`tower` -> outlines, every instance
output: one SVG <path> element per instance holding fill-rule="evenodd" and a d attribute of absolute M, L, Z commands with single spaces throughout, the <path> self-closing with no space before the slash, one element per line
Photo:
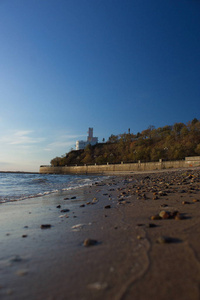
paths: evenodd
<path fill-rule="evenodd" d="M 89 128 L 88 132 L 88 136 L 87 141 L 89 142 L 93 140 L 93 128 Z"/>

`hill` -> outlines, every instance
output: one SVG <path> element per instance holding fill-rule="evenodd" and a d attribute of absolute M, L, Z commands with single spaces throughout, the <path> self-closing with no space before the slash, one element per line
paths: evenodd
<path fill-rule="evenodd" d="M 200 155 L 200 121 L 195 118 L 186 124 L 182 123 L 176 123 L 172 126 L 167 125 L 156 129 L 154 126 L 150 126 L 145 130 L 136 134 L 131 133 L 127 133 L 116 135 L 111 135 L 107 142 L 98 144 L 94 146 L 89 145 L 83 150 L 79 150 L 77 151 L 73 150 L 60 157 L 56 157 L 51 160 L 51 165 L 55 166 L 93 164 L 120 163 L 121 161 L 126 162 L 135 162 L 139 160 L 144 161 L 155 161 L 161 158 L 165 160 L 179 160 L 183 159 L 187 156 L 191 156 Z"/>

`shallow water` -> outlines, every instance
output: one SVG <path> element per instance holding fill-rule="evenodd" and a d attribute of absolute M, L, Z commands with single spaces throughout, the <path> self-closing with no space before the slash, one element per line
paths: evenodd
<path fill-rule="evenodd" d="M 37 197 L 53 193 L 57 193 L 62 191 L 79 188 L 84 186 L 91 185 L 96 182 L 102 181 L 105 177 L 101 176 L 73 175 L 38 174 L 22 173 L 0 173 L 0 203 L 19 200 L 24 200 L 22 199 Z"/>

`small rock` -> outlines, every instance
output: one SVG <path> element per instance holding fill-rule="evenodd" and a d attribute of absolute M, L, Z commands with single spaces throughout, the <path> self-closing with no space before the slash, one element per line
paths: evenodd
<path fill-rule="evenodd" d="M 39 227 L 42 229 L 46 229 L 51 228 L 51 224 L 43 224 Z"/>
<path fill-rule="evenodd" d="M 22 270 L 18 270 L 16 273 L 16 275 L 20 276 L 24 276 L 28 274 L 28 270 L 24 269 Z"/>
<path fill-rule="evenodd" d="M 183 205 L 188 204 L 190 204 L 190 202 L 186 201 L 182 201 L 182 203 Z"/>
<path fill-rule="evenodd" d="M 184 218 L 181 214 L 177 214 L 174 218 L 174 220 L 183 220 Z"/>
<path fill-rule="evenodd" d="M 80 205 L 80 207 L 85 207 L 85 204 L 81 204 L 83 205 Z"/>
<path fill-rule="evenodd" d="M 108 285 L 109 284 L 105 283 L 96 282 L 94 283 L 88 284 L 87 288 L 88 287 L 90 289 L 99 290 L 103 290 L 107 289 Z"/>
<path fill-rule="evenodd" d="M 158 215 L 151 216 L 151 220 L 161 220 L 162 218 L 157 214 Z"/>
<path fill-rule="evenodd" d="M 153 223 L 149 223 L 148 225 L 147 223 L 147 227 L 152 228 L 157 227 L 157 225 Z"/>
<path fill-rule="evenodd" d="M 62 200 L 69 200 L 69 198 L 67 197 Z"/>
<path fill-rule="evenodd" d="M 92 239 L 87 238 L 89 239 L 85 239 L 83 244 L 85 247 L 92 246 L 97 244 L 97 241 Z"/>
<path fill-rule="evenodd" d="M 63 209 L 59 212 L 69 212 L 71 210 L 67 209 Z"/>
<path fill-rule="evenodd" d="M 78 231 L 82 229 L 85 225 L 83 224 L 77 224 L 71 227 L 73 230 L 74 231 Z M 74 217 L 75 217 L 75 216 L 74 215 Z"/>
<path fill-rule="evenodd" d="M 57 205 L 56 208 L 61 208 L 61 205 Z"/>
<path fill-rule="evenodd" d="M 62 215 L 60 215 L 59 218 L 65 218 L 63 217 L 68 218 L 70 217 L 66 214 Z"/>
<path fill-rule="evenodd" d="M 17 255 L 13 257 L 9 260 L 11 263 L 16 262 L 17 262 L 17 263 L 22 261 L 22 258 L 18 255 Z"/>
<path fill-rule="evenodd" d="M 165 236 L 161 236 L 157 239 L 157 243 L 161 244 L 172 243 L 176 243 L 181 241 L 178 239 L 173 238 Z"/>
<path fill-rule="evenodd" d="M 157 239 L 157 243 L 162 244 L 166 243 L 170 243 L 171 239 L 170 238 L 165 236 L 162 236 Z"/>
<path fill-rule="evenodd" d="M 107 205 L 103 208 L 108 209 L 112 208 L 111 207 L 110 205 Z"/>
<path fill-rule="evenodd" d="M 169 219 L 170 215 L 170 213 L 166 211 L 161 211 L 159 214 L 159 216 L 163 219 Z"/>
<path fill-rule="evenodd" d="M 72 196 L 74 197 L 71 197 L 71 199 L 76 199 L 76 196 Z"/>
<path fill-rule="evenodd" d="M 160 191 L 157 193 L 161 196 L 167 196 L 167 193 L 162 191 Z"/>
<path fill-rule="evenodd" d="M 199 200 L 195 199 L 191 200 L 194 202 L 199 202 Z"/>
<path fill-rule="evenodd" d="M 29 235 L 22 235 L 22 238 L 25 238 Z"/>

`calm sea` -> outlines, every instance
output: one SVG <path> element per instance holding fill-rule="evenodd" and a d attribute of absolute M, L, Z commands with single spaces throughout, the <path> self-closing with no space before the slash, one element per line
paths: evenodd
<path fill-rule="evenodd" d="M 52 193 L 56 193 L 67 190 L 74 189 L 93 184 L 93 183 L 102 181 L 106 177 L 100 176 L 76 175 L 55 175 L 18 173 L 0 173 L 0 203 L 16 200 L 22 200 L 28 198 L 38 197 Z"/>

